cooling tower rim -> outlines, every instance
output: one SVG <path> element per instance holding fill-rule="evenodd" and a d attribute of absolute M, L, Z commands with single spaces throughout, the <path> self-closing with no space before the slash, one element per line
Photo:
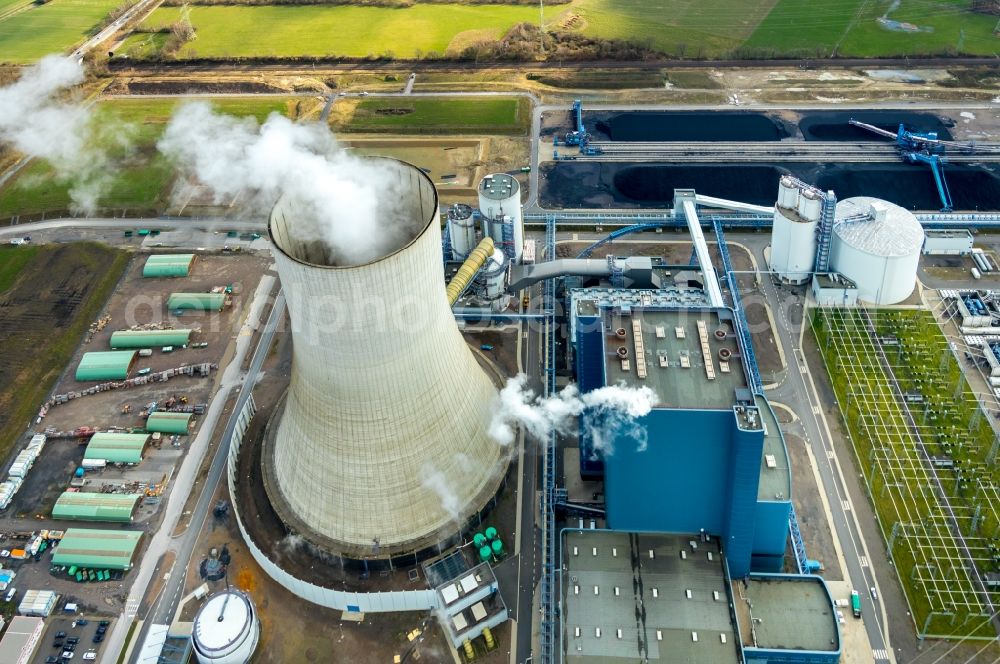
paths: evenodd
<path fill-rule="evenodd" d="M 418 241 L 427 231 L 439 216 L 439 195 L 436 187 L 430 177 L 423 171 L 411 163 L 392 157 L 370 155 L 359 157 L 366 161 L 378 161 L 394 163 L 403 170 L 408 169 L 423 178 L 429 186 L 433 196 L 433 202 L 432 211 L 425 223 L 406 243 L 397 249 L 370 261 L 348 265 L 330 265 L 314 263 L 297 257 L 285 250 L 276 238 L 272 228 L 274 212 L 283 205 L 288 205 L 287 197 L 283 193 L 272 207 L 268 216 L 267 231 L 272 247 L 290 260 L 298 264 L 317 269 L 332 270 L 349 270 L 374 265 L 404 252 Z"/>

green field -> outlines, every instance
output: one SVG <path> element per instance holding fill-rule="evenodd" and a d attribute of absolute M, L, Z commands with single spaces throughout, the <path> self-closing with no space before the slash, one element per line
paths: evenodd
<path fill-rule="evenodd" d="M 0 319 L 0 344 L 7 357 L 0 365 L 0 457 L 7 457 L 11 447 L 29 424 L 69 360 L 91 322 L 95 319 L 117 283 L 129 260 L 129 255 L 95 243 L 77 243 L 60 245 L 0 247 L 0 300 L 5 314 Z M 36 352 L 43 347 L 46 352 Z"/>
<path fill-rule="evenodd" d="M 118 212 L 130 210 L 135 213 L 158 213 L 166 205 L 173 173 L 169 164 L 155 149 L 155 144 L 169 119 L 172 109 L 181 102 L 169 99 L 117 99 L 100 102 L 94 121 L 105 127 L 127 127 L 131 145 L 127 151 L 114 150 L 118 165 L 111 183 L 99 203 L 101 208 Z M 50 164 L 37 160 L 32 162 L 0 191 L 0 218 L 16 215 L 37 215 L 47 212 L 64 212 L 70 208 L 70 183 L 58 181 Z M 260 122 L 273 112 L 295 117 L 318 104 L 310 98 L 265 97 L 221 98 L 212 100 L 213 106 L 220 112 L 238 116 L 253 116 Z M 115 140 L 109 135 L 106 140 Z"/>
<path fill-rule="evenodd" d="M 178 57 L 310 56 L 337 55 L 356 57 L 391 55 L 401 58 L 412 58 L 431 53 L 443 56 L 450 48 L 461 48 L 477 39 L 496 39 L 516 23 L 538 20 L 538 8 L 531 6 L 423 4 L 405 8 L 346 6 L 195 6 L 190 8 L 190 18 L 198 37 L 182 47 Z M 145 21 L 147 27 L 156 28 L 177 22 L 182 8 L 160 7 Z M 546 9 L 547 16 L 553 17 L 563 10 L 561 6 Z"/>
<path fill-rule="evenodd" d="M 661 0 L 576 0 L 569 6 L 569 12 L 580 16 L 582 26 L 563 18 L 562 22 L 568 27 L 582 30 L 583 34 L 594 37 L 631 41 L 668 54 L 681 54 L 691 57 L 721 55 L 739 44 L 753 32 L 778 0 L 676 0 L 668 3 Z"/>
<path fill-rule="evenodd" d="M 906 32 L 890 30 L 876 22 L 889 8 L 889 1 L 843 0 L 829 9 L 793 0 L 781 0 L 744 44 L 746 55 L 758 54 L 767 57 L 789 54 L 813 57 L 826 57 L 833 53 L 846 57 L 862 57 L 953 54 L 994 55 L 1000 52 L 1000 40 L 992 34 L 998 18 L 969 12 L 970 1 L 966 0 L 907 0 L 888 15 L 888 19 L 911 23 L 920 28 L 931 28 L 926 32 Z"/>
<path fill-rule="evenodd" d="M 344 132 L 452 134 L 524 134 L 530 121 L 530 109 L 526 100 L 518 98 L 500 97 L 466 98 L 416 98 L 366 99 L 359 102 L 349 120 L 333 125 L 334 130 Z"/>
<path fill-rule="evenodd" d="M 46 4 L 32 7 L 0 21 L 0 62 L 22 63 L 34 61 L 49 53 L 65 52 L 91 34 L 95 26 L 112 10 L 121 4 L 122 0 L 52 0 Z"/>
<path fill-rule="evenodd" d="M 930 312 L 824 308 L 812 311 L 812 327 L 854 448 L 856 462 L 866 481 L 890 555 L 896 569 L 919 634 L 932 638 L 994 638 L 987 605 L 979 593 L 979 583 L 968 571 L 964 549 L 955 534 L 955 521 L 980 573 L 1000 571 L 997 560 L 988 550 L 999 535 L 1000 473 L 993 462 L 997 452 L 995 435 L 986 415 L 981 411 L 943 334 Z"/>
<path fill-rule="evenodd" d="M 164 46 L 169 36 L 168 34 L 159 32 L 151 33 L 138 32 L 130 35 L 119 44 L 115 50 L 115 54 L 119 56 L 126 56 L 133 59 L 139 59 L 148 58 L 156 55 Z"/>

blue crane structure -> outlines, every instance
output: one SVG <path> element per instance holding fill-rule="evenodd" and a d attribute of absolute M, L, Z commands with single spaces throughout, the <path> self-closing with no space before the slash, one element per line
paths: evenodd
<path fill-rule="evenodd" d="M 852 119 L 848 122 L 854 126 L 887 138 L 894 139 L 901 157 L 910 163 L 921 163 L 927 165 L 931 170 L 942 206 L 942 212 L 950 212 L 953 208 L 953 203 L 944 172 L 944 166 L 947 162 L 944 156 L 949 147 L 972 153 L 976 151 L 975 143 L 962 143 L 939 139 L 936 132 L 919 133 L 908 130 L 901 122 L 896 133 Z"/>
<path fill-rule="evenodd" d="M 602 153 L 601 149 L 590 145 L 591 135 L 586 129 L 583 120 L 582 100 L 575 100 L 572 106 L 572 112 L 575 124 L 573 130 L 565 134 L 563 138 L 563 144 L 569 146 L 578 146 L 581 154 L 589 156 L 594 156 Z M 557 150 L 554 154 L 554 159 L 559 161 L 560 157 Z M 554 141 L 555 146 L 560 145 L 558 137 Z M 562 157 L 565 159 L 572 159 L 572 157 Z"/>

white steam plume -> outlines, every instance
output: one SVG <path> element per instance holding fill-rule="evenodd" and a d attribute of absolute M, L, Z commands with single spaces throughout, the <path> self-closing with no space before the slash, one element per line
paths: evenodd
<path fill-rule="evenodd" d="M 420 471 L 423 477 L 420 482 L 423 487 L 436 493 L 441 500 L 441 506 L 454 522 L 459 523 L 464 505 L 459 499 L 446 474 L 442 472 L 429 462 L 424 464 Z M 474 467 L 472 461 L 467 455 L 459 453 L 455 457 L 455 461 L 458 465 L 458 471 L 462 473 L 470 473 Z"/>
<path fill-rule="evenodd" d="M 298 238 L 322 239 L 338 259 L 338 264 L 358 264 L 380 257 L 400 247 L 413 236 L 412 220 L 396 208 L 404 199 L 398 183 L 392 173 L 370 161 L 351 155 L 338 146 L 327 126 L 320 123 L 297 123 L 274 113 L 261 126 L 252 118 L 239 119 L 214 112 L 208 104 L 197 102 L 184 105 L 174 115 L 158 145 L 161 151 L 176 162 L 180 170 L 212 190 L 216 203 L 226 203 L 238 197 L 242 205 L 266 212 L 281 194 L 292 200 L 297 214 L 293 231 Z"/>
<path fill-rule="evenodd" d="M 460 517 L 460 511 L 463 506 L 457 495 L 448 480 L 447 476 L 430 463 L 425 463 L 422 468 L 422 486 L 435 492 L 441 500 L 442 508 L 448 513 L 452 520 L 457 522 Z"/>
<path fill-rule="evenodd" d="M 564 433 L 571 429 L 580 415 L 587 413 L 580 423 L 591 438 L 594 450 L 609 454 L 613 453 L 613 442 L 617 436 L 625 435 L 636 441 L 638 451 L 645 451 L 647 444 L 645 429 L 637 424 L 635 420 L 649 413 L 656 402 L 656 393 L 648 387 L 606 386 L 581 395 L 576 385 L 571 384 L 555 395 L 542 398 L 526 387 L 527 377 L 522 374 L 509 380 L 500 393 L 499 405 L 491 421 L 490 434 L 500 444 L 509 445 L 515 440 L 515 425 L 523 425 L 529 434 L 536 439 L 544 439 L 554 431 Z"/>
<path fill-rule="evenodd" d="M 51 54 L 25 70 L 18 81 L 0 89 L 0 140 L 22 153 L 47 160 L 52 166 L 59 180 L 71 183 L 70 194 L 75 209 L 89 214 L 95 211 L 98 200 L 111 181 L 109 157 L 105 149 L 99 146 L 98 133 L 104 140 L 112 136 L 111 132 L 98 132 L 89 107 L 63 99 L 65 91 L 84 81 L 84 70 L 74 59 Z"/>

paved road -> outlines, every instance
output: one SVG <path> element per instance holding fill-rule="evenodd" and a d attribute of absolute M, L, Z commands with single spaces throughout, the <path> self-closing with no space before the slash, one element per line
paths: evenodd
<path fill-rule="evenodd" d="M 101 664 L 116 664 L 132 621 L 137 615 L 141 602 L 156 574 L 171 574 L 145 619 L 143 630 L 135 638 L 136 648 L 141 644 L 150 623 L 161 620 L 167 613 L 165 607 L 176 606 L 179 585 L 183 584 L 187 563 L 193 550 L 194 539 L 199 532 L 224 464 L 231 428 L 227 430 L 214 460 L 191 520 L 191 524 L 181 537 L 174 539 L 171 535 L 179 520 L 187 498 L 193 490 L 196 477 L 232 388 L 242 383 L 244 391 L 256 381 L 256 373 L 241 374 L 241 368 L 252 338 L 249 333 L 258 320 L 267 296 L 274 284 L 274 278 L 265 275 L 256 293 L 242 333 L 237 336 L 237 346 L 232 360 L 223 372 L 220 388 L 213 398 L 197 436 L 169 490 L 160 527 L 152 539 L 137 569 L 124 612 L 109 636 Z M 268 345 L 276 323 L 278 310 L 283 308 L 283 299 L 278 298 L 266 325 L 251 366 L 258 370 Z M 169 550 L 176 554 L 173 571 L 158 569 L 160 559 Z M 170 619 L 161 621 L 168 624 Z"/>
<path fill-rule="evenodd" d="M 79 61 L 90 51 L 102 44 L 133 20 L 149 13 L 159 6 L 162 0 L 140 0 L 123 14 L 102 30 L 79 47 L 72 53 L 72 57 Z"/>
<path fill-rule="evenodd" d="M 533 626 L 536 613 L 534 606 L 534 593 L 538 583 L 541 566 L 541 541 L 538 527 L 539 465 L 543 457 L 538 453 L 541 442 L 525 436 L 522 463 L 522 483 L 519 545 L 518 590 L 516 634 L 516 648 L 512 653 L 512 664 L 523 664 L 533 651 Z M 521 326 L 522 360 L 521 367 L 528 377 L 528 386 L 537 394 L 543 394 L 544 386 L 541 379 L 543 364 L 541 325 L 539 321 L 524 321 Z M 528 312 L 536 313 L 543 308 L 540 284 L 530 288 L 531 296 Z"/>
<path fill-rule="evenodd" d="M 801 302 L 798 308 L 790 306 L 791 292 L 783 290 L 780 294 L 768 276 L 764 273 L 762 289 L 776 320 L 777 333 L 789 364 L 784 382 L 767 392 L 768 398 L 789 405 L 796 411 L 817 464 L 822 485 L 833 519 L 834 532 L 840 543 L 846 564 L 845 577 L 861 593 L 864 610 L 864 626 L 876 662 L 894 661 L 881 601 L 874 605 L 867 589 L 880 587 L 870 562 L 871 557 L 857 521 L 822 406 L 811 373 L 812 367 L 807 366 L 801 343 L 804 321 L 801 312 Z M 766 270 L 763 248 L 767 241 L 766 237 L 748 235 L 739 239 L 753 249 L 758 266 Z M 881 542 L 875 542 L 876 551 L 881 555 Z"/>

